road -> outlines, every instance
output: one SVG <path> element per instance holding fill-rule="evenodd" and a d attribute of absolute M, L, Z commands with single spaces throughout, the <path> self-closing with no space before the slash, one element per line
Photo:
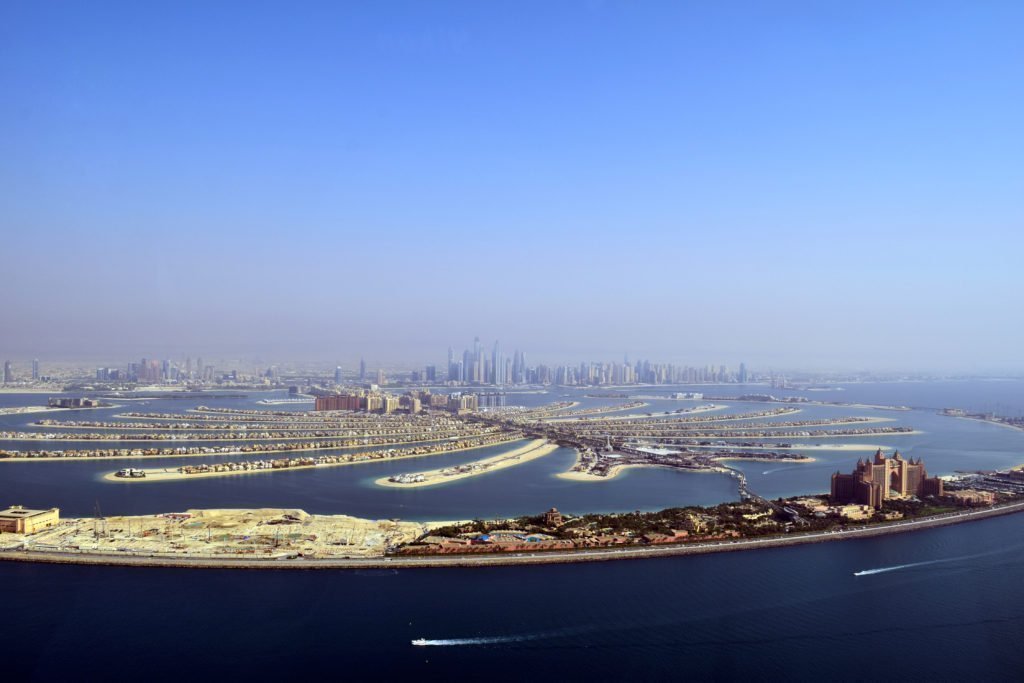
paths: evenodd
<path fill-rule="evenodd" d="M 786 536 L 699 544 L 686 544 L 534 553 L 500 553 L 454 556 L 406 556 L 320 560 L 313 559 L 261 560 L 216 557 L 160 557 L 119 554 L 99 554 L 12 550 L 0 551 L 0 560 L 58 563 L 232 569 L 346 569 L 496 566 L 527 564 L 548 564 L 645 558 L 741 551 L 814 543 L 865 538 L 955 524 L 1024 511 L 1024 501 L 995 507 L 942 514 L 924 519 L 888 523 L 839 531 L 798 533 Z"/>

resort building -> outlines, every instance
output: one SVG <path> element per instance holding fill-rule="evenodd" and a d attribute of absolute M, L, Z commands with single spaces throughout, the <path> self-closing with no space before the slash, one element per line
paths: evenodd
<path fill-rule="evenodd" d="M 878 509 L 882 507 L 885 500 L 917 496 L 943 496 L 943 481 L 936 477 L 929 478 L 922 461 L 904 460 L 897 450 L 891 458 L 885 458 L 880 448 L 871 460 L 859 460 L 853 474 L 834 473 L 831 482 L 831 503 L 836 504 L 849 504 L 866 505 Z"/>

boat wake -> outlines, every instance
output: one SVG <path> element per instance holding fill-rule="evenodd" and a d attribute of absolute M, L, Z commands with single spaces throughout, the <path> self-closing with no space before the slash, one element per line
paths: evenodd
<path fill-rule="evenodd" d="M 852 573 L 855 576 L 866 576 L 879 574 L 913 568 L 973 559 L 1006 552 L 1012 548 L 1008 547 L 989 552 L 925 561 L 864 570 Z"/>
<path fill-rule="evenodd" d="M 439 646 L 444 647 L 501 644 L 507 643 L 520 642 L 534 639 L 534 637 L 528 636 L 509 636 L 507 637 L 490 637 L 468 638 L 442 639 L 415 639 L 410 642 L 414 646 Z"/>
<path fill-rule="evenodd" d="M 767 475 L 778 472 L 804 468 L 805 466 L 802 465 L 797 467 L 792 466 L 780 467 L 762 471 L 761 475 Z"/>
<path fill-rule="evenodd" d="M 865 576 L 897 571 L 905 569 L 930 565 L 945 562 L 949 562 L 955 559 L 963 559 L 961 558 L 952 558 L 950 559 L 926 561 L 926 562 L 911 563 L 880 568 L 871 569 L 854 572 L 854 576 Z"/>

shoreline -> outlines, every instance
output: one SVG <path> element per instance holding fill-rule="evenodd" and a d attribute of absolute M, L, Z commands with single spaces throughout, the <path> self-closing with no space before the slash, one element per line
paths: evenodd
<path fill-rule="evenodd" d="M 879 449 L 885 450 L 892 447 L 887 446 L 864 444 L 845 444 L 825 445 L 821 444 L 807 445 L 792 444 L 787 446 L 777 445 L 770 446 L 774 450 L 823 450 L 846 451 L 869 451 L 873 452 Z M 766 450 L 766 446 L 751 446 L 727 444 L 727 448 L 735 450 Z M 710 446 L 690 445 L 685 447 L 688 449 L 721 449 L 723 446 Z"/>
<path fill-rule="evenodd" d="M 519 438 L 499 442 L 461 448 L 400 456 L 389 458 L 376 458 L 341 462 L 288 467 L 244 470 L 233 470 L 213 472 L 202 472 L 187 474 L 175 471 L 168 471 L 165 467 L 163 472 L 148 472 L 146 477 L 135 478 L 117 477 L 115 472 L 110 472 L 102 476 L 103 481 L 114 483 L 147 483 L 190 480 L 194 479 L 293 471 L 302 471 L 376 462 L 395 462 L 409 459 L 454 453 L 515 443 L 523 439 Z"/>
<path fill-rule="evenodd" d="M 963 416 L 948 416 L 964 420 L 993 425 L 1017 431 L 1024 431 L 1024 427 L 1021 427 L 1003 422 L 973 417 Z"/>
<path fill-rule="evenodd" d="M 205 557 L 162 557 L 154 555 L 138 555 L 12 550 L 0 550 L 0 560 L 60 564 L 223 569 L 376 569 L 468 567 L 554 564 L 679 556 L 744 551 L 891 535 L 970 522 L 1024 511 L 1024 502 L 1016 502 L 986 509 L 955 513 L 918 520 L 894 522 L 836 532 L 810 532 L 788 536 L 687 545 L 631 548 L 594 549 L 574 551 L 544 551 L 532 554 L 516 553 L 498 553 L 479 555 L 415 557 L 405 556 L 319 560 L 299 558 L 258 560 Z"/>
<path fill-rule="evenodd" d="M 152 444 L 156 447 L 173 447 L 168 445 L 173 443 L 206 444 L 222 441 L 270 442 L 296 441 L 327 438 L 337 438 L 334 434 L 322 437 L 312 436 L 288 436 L 256 437 L 246 436 L 215 438 L 155 438 L 151 439 L 135 438 L 103 439 L 48 438 L 34 437 L 23 438 L 13 437 L 0 437 L 0 443 L 14 442 L 56 443 L 63 442 L 77 444 Z M 784 439 L 819 438 L 824 439 L 868 436 L 920 435 L 926 433 L 919 430 L 893 432 L 875 432 L 851 434 L 823 434 L 818 436 L 766 435 L 755 437 L 761 439 Z M 692 438 L 742 439 L 747 436 L 718 436 L 712 431 L 702 433 Z M 845 423 L 830 423 L 824 426 L 863 424 L 862 422 L 847 422 Z M 763 428 L 750 428 L 745 431 L 758 431 Z M 744 431 L 741 426 L 732 431 Z M 674 436 L 669 438 L 690 438 L 683 436 Z M 25 432 L 29 434 L 38 434 L 41 432 Z M 1014 429 L 1018 429 L 1010 425 L 1002 425 Z M 716 431 L 729 431 L 727 428 Z M 71 436 L 78 435 L 62 432 Z M 983 420 L 976 420 L 980 422 L 987 422 Z"/>
<path fill-rule="evenodd" d="M 557 478 L 569 481 L 582 482 L 602 482 L 614 480 L 623 472 L 630 469 L 663 469 L 681 471 L 698 474 L 726 474 L 715 470 L 680 468 L 657 464 L 648 465 L 640 464 L 626 464 L 612 467 L 608 471 L 608 475 L 602 476 L 571 470 L 555 474 Z"/>
<path fill-rule="evenodd" d="M 269 456 L 279 456 L 294 453 L 322 450 L 340 450 L 349 451 L 359 449 L 383 450 L 396 446 L 424 443 L 441 443 L 457 439 L 460 437 L 443 437 L 433 439 L 385 443 L 381 444 L 364 444 L 348 446 L 324 446 L 275 450 L 244 451 L 240 450 L 222 451 L 211 453 L 198 453 L 139 455 L 74 456 L 60 456 L 28 457 L 22 456 L 0 457 L 0 463 L 7 462 L 28 462 L 87 461 L 133 459 L 144 459 L 149 460 L 175 458 L 232 456 L 236 455 Z M 128 449 L 110 449 L 114 450 L 130 450 Z"/>
<path fill-rule="evenodd" d="M 45 413 L 61 413 L 74 412 L 90 410 L 114 409 L 124 407 L 119 405 L 103 405 L 101 406 L 59 407 L 51 406 L 21 406 L 0 408 L 0 417 Z"/>
<path fill-rule="evenodd" d="M 466 463 L 461 467 L 486 466 L 478 470 L 458 473 L 447 476 L 441 473 L 447 468 L 410 473 L 412 476 L 421 475 L 425 477 L 425 481 L 414 481 L 406 483 L 390 481 L 389 477 L 382 477 L 375 480 L 374 484 L 383 488 L 406 489 L 436 486 L 498 471 L 526 463 L 550 454 L 559 448 L 558 444 L 549 443 L 542 439 L 536 439 L 520 448 L 476 461 Z"/>
<path fill-rule="evenodd" d="M 618 477 L 620 473 L 630 469 L 649 469 L 659 468 L 695 474 L 722 474 L 729 475 L 729 470 L 721 470 L 702 468 L 692 468 L 674 467 L 670 465 L 658 464 L 647 464 L 632 463 L 612 466 L 605 477 L 572 470 L 555 474 L 558 478 L 570 481 L 585 482 L 600 482 L 613 480 Z M 809 457 L 801 460 L 762 458 L 722 457 L 713 459 L 717 461 L 764 462 L 800 465 L 816 462 L 815 458 Z"/>
<path fill-rule="evenodd" d="M 772 435 L 744 437 L 746 436 L 726 437 L 716 437 L 720 440 L 731 439 L 755 438 L 758 439 L 786 439 L 790 440 L 805 439 L 814 439 L 819 440 L 858 437 L 884 437 L 901 436 L 922 435 L 928 433 L 921 430 L 913 429 L 908 431 L 878 432 L 870 432 L 851 434 L 823 434 L 816 436 L 770 436 Z M 717 438 L 713 436 L 699 438 Z"/>

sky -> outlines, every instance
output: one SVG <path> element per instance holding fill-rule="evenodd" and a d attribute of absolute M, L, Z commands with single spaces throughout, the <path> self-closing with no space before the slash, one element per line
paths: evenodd
<path fill-rule="evenodd" d="M 1024 244 L 1024 3 L 1016 2 L 258 2 L 9 2 L 0 3 L 0 351 L 4 358 L 155 357 L 206 354 L 351 363 L 361 356 L 381 362 L 443 362 L 449 344 L 459 353 L 475 336 L 550 362 L 630 358 L 767 367 L 985 372 L 1024 370 L 1021 255 Z"/>

